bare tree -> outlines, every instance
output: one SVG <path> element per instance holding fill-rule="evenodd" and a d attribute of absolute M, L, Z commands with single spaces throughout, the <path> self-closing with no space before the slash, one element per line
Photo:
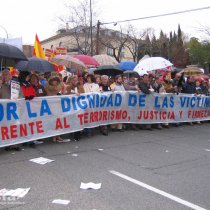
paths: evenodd
<path fill-rule="evenodd" d="M 93 23 L 93 25 L 96 25 L 96 13 L 94 10 L 94 5 L 92 5 L 91 10 L 90 12 L 90 1 L 88 0 L 79 0 L 76 5 L 74 5 L 70 3 L 65 5 L 67 9 L 69 15 L 60 16 L 59 18 L 61 25 L 62 26 L 67 25 L 66 32 L 72 35 L 74 38 L 76 42 L 76 46 L 75 46 L 78 50 L 80 52 L 83 54 L 90 54 L 91 50 L 91 30 L 95 30 L 95 27 L 91 28 L 91 20 Z M 93 18 L 92 20 L 90 19 Z"/>
<path fill-rule="evenodd" d="M 120 31 L 108 29 L 101 29 L 100 32 L 100 36 L 99 40 L 101 44 L 102 45 L 108 49 L 112 50 L 112 55 L 119 63 L 121 60 L 123 56 L 124 58 L 124 49 L 126 46 L 126 42 L 128 41 L 129 35 L 129 31 L 127 30 L 124 32 L 122 28 L 120 26 Z"/>
<path fill-rule="evenodd" d="M 153 29 L 149 28 L 145 29 L 141 31 L 136 30 L 131 24 L 129 27 L 129 39 L 127 43 L 126 42 L 126 46 L 129 50 L 132 55 L 134 61 L 138 62 L 143 56 L 144 55 L 148 52 L 149 48 L 151 51 L 151 47 L 150 45 L 148 49 L 148 47 L 149 43 L 146 43 L 145 38 L 150 39 L 150 36 L 152 39 Z"/>

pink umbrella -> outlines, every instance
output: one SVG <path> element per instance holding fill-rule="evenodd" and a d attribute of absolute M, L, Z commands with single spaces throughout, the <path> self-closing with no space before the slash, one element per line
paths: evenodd
<path fill-rule="evenodd" d="M 92 57 L 87 55 L 74 55 L 73 57 L 78 59 L 84 63 L 87 67 L 97 67 L 101 65 Z"/>

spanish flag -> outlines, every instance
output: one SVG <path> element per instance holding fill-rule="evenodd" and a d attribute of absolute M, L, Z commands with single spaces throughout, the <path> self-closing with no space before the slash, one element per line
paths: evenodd
<path fill-rule="evenodd" d="M 46 59 L 44 51 L 38 38 L 37 33 L 35 37 L 34 47 L 33 56 L 38 57 L 36 58 L 41 58 Z"/>

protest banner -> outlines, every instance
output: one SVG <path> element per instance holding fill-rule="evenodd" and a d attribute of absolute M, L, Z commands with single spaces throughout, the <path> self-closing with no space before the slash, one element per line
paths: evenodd
<path fill-rule="evenodd" d="M 117 123 L 132 123 L 141 124 L 164 123 L 172 123 L 196 121 L 210 120 L 210 96 L 198 96 L 182 94 L 178 95 L 172 94 L 154 94 L 146 95 L 133 91 L 127 91 L 125 92 L 114 92 L 81 94 L 80 96 L 72 95 L 42 97 L 36 98 L 30 101 L 26 101 L 23 99 L 14 100 L 2 99 L 0 103 L 0 147 L 21 143 L 53 136 L 77 131 L 101 125 Z"/>
<path fill-rule="evenodd" d="M 18 81 L 12 80 L 11 81 L 11 99 L 18 99 L 19 98 L 20 90 L 20 83 Z"/>

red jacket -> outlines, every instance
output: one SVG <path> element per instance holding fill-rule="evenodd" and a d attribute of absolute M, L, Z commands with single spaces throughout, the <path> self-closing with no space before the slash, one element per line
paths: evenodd
<path fill-rule="evenodd" d="M 36 97 L 36 92 L 33 86 L 31 85 L 27 86 L 21 85 L 21 88 L 24 96 L 27 97 Z"/>

